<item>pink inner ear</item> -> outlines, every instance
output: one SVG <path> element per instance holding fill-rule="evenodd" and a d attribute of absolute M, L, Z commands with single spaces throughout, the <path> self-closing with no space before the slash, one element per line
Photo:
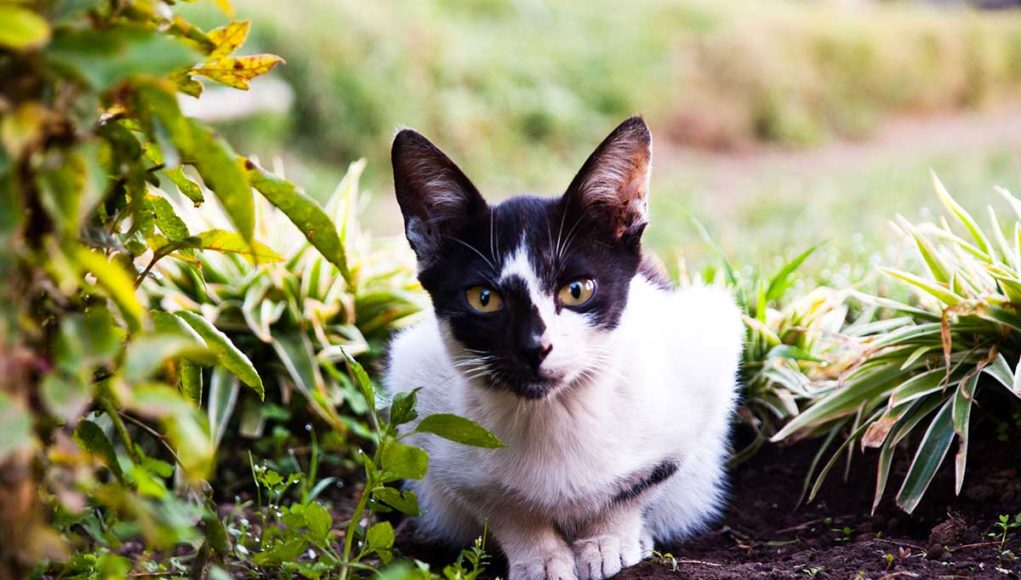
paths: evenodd
<path fill-rule="evenodd" d="M 600 144 L 586 162 L 568 189 L 568 199 L 582 210 L 599 212 L 608 223 L 612 234 L 618 241 L 629 234 L 640 234 L 641 230 L 648 221 L 647 210 L 647 198 L 651 168 L 652 147 L 650 131 L 644 121 L 636 116 L 625 121 Z"/>

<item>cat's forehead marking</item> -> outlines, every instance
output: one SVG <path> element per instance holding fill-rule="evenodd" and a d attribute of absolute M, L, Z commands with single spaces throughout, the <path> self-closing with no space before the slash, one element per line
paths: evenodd
<path fill-rule="evenodd" d="M 532 304 L 539 309 L 541 317 L 546 320 L 555 314 L 553 302 L 551 296 L 542 292 L 542 285 L 530 259 L 526 241 L 522 242 L 502 265 L 499 281 L 503 283 L 515 278 L 523 281 L 527 289 Z"/>

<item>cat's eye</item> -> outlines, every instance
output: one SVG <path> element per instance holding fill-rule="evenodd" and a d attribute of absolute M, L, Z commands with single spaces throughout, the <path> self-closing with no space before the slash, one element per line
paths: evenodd
<path fill-rule="evenodd" d="M 466 299 L 470 307 L 478 312 L 487 313 L 499 311 L 502 307 L 502 299 L 500 295 L 497 291 L 485 286 L 476 286 L 469 288 L 466 292 Z"/>
<path fill-rule="evenodd" d="M 595 290 L 595 283 L 593 279 L 576 279 L 566 284 L 559 290 L 558 295 L 559 300 L 563 305 L 572 307 L 581 306 L 589 302 L 593 297 Z"/>

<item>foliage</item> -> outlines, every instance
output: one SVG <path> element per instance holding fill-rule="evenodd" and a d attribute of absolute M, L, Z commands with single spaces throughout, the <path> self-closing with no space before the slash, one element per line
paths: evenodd
<path fill-rule="evenodd" d="M 828 434 L 818 457 L 830 457 L 817 472 L 808 475 L 814 479 L 810 496 L 814 496 L 830 471 L 845 454 L 850 459 L 854 447 L 879 449 L 874 506 L 878 506 L 887 485 L 895 450 L 914 443 L 913 459 L 896 496 L 897 504 L 910 513 L 916 508 L 956 440 L 954 463 L 956 489 L 959 494 L 966 475 L 972 411 L 980 406 L 988 410 L 1016 408 L 1021 394 L 1021 375 L 1011 362 L 1021 358 L 1021 316 L 1016 308 L 1021 301 L 1021 201 L 1001 189 L 1015 216 L 1007 230 L 997 212 L 989 208 L 989 227 L 985 229 L 957 203 L 934 176 L 935 189 L 948 214 L 934 224 L 915 225 L 901 218 L 897 227 L 913 243 L 926 272 L 924 276 L 898 269 L 884 269 L 883 273 L 917 293 L 917 304 L 856 292 L 852 295 L 867 308 L 859 320 L 842 329 L 846 355 L 834 368 L 839 371 L 838 379 L 821 384 L 814 402 L 773 437 L 776 441 L 796 435 Z M 843 433 L 843 441 L 834 453 L 830 447 Z"/>
<path fill-rule="evenodd" d="M 368 342 L 414 308 L 372 287 L 373 274 L 350 267 L 348 218 L 339 231 L 327 211 L 290 184 L 236 154 L 210 127 L 180 114 L 176 93 L 198 96 L 204 88 L 198 76 L 238 88 L 283 61 L 272 55 L 236 56 L 248 33 L 248 22 L 237 22 L 206 32 L 175 15 L 165 3 L 76 2 L 0 4 L 4 25 L 0 40 L 0 277 L 0 367 L 6 379 L 0 386 L 0 466 L 5 474 L 0 490 L 0 577 L 22 577 L 33 565 L 68 576 L 121 576 L 133 569 L 142 573 L 198 573 L 226 556 L 231 544 L 215 510 L 209 482 L 233 401 L 241 388 L 259 402 L 265 395 L 264 371 L 253 363 L 245 343 L 213 324 L 220 321 L 199 306 L 216 302 L 205 293 L 242 269 L 254 284 L 263 284 L 283 257 L 257 239 L 266 202 L 288 220 L 294 240 L 311 247 L 288 255 L 294 263 L 308 263 L 314 274 L 280 280 L 291 286 L 306 281 L 338 277 L 359 291 L 335 298 L 351 300 L 375 328 L 320 327 L 325 337 L 349 332 L 348 343 Z M 190 271 L 197 292 L 178 296 L 173 309 L 149 303 L 152 288 L 165 271 Z M 304 535 L 320 545 L 330 524 L 306 483 L 301 504 L 288 509 L 304 518 Z M 197 228 L 179 215 L 184 198 L 218 226 Z M 280 303 L 301 313 L 312 303 L 295 287 Z M 283 490 L 266 469 L 256 483 L 281 498 Z M 143 548 L 134 563 L 118 554 L 137 539 Z M 354 304 L 346 304 L 345 321 L 353 323 Z M 265 308 L 253 318 L 269 325 Z M 224 211 L 209 213 L 213 199 Z M 222 273 L 205 265 L 233 267 Z"/>
<path fill-rule="evenodd" d="M 371 521 L 375 515 L 396 512 L 409 516 L 419 515 L 418 501 L 415 492 L 392 487 L 397 482 L 422 478 L 428 469 L 428 457 L 423 449 L 400 442 L 398 427 L 417 419 L 415 393 L 395 395 L 385 421 L 375 409 L 376 394 L 374 387 L 363 367 L 343 350 L 353 379 L 368 404 L 375 450 L 372 455 L 357 451 L 366 476 L 357 503 L 346 522 L 335 522 L 331 513 L 317 498 L 326 485 L 318 481 L 310 491 L 307 484 L 316 481 L 318 447 L 313 434 L 313 451 L 308 473 L 285 476 L 263 465 L 250 465 L 257 488 L 256 523 L 240 516 L 227 518 L 222 526 L 237 540 L 232 549 L 227 542 L 222 549 L 231 556 L 220 564 L 222 569 L 236 574 L 242 571 L 265 575 L 272 571 L 309 578 L 330 577 L 346 578 L 360 571 L 373 572 L 376 565 L 389 566 L 394 560 L 394 529 L 390 520 Z M 498 447 L 502 444 L 485 429 L 467 419 L 446 415 L 429 415 L 412 432 L 430 432 L 462 444 Z M 445 578 L 473 578 L 481 572 L 485 555 L 482 538 L 443 573 Z M 387 573 L 393 577 L 437 577 L 421 565 L 415 569 L 399 566 Z M 285 494 L 296 485 L 303 488 L 300 501 L 288 502 Z M 429 422 L 442 427 L 431 429 L 422 426 Z M 466 558 L 472 570 L 467 572 L 462 565 Z M 343 525 L 343 535 L 334 531 L 334 527 Z"/>
<path fill-rule="evenodd" d="M 799 295 L 803 282 L 799 276 L 799 269 L 819 248 L 814 246 L 783 263 L 774 275 L 766 276 L 759 269 L 737 269 L 723 254 L 701 224 L 695 223 L 706 242 L 719 257 L 719 266 L 706 268 L 697 276 L 695 282 L 701 284 L 722 283 L 733 290 L 738 306 L 743 310 L 746 333 L 739 378 L 742 394 L 739 412 L 741 424 L 751 430 L 751 440 L 735 452 L 732 463 L 740 463 L 752 455 L 784 424 L 800 412 L 800 406 L 816 397 L 813 380 L 828 373 L 826 356 L 832 349 L 832 336 L 839 331 L 847 314 L 844 293 L 826 288 L 818 288 L 804 295 Z M 680 285 L 685 287 L 693 283 L 682 269 Z"/>
<path fill-rule="evenodd" d="M 269 401 L 287 408 L 294 397 L 333 430 L 342 433 L 352 429 L 368 437 L 364 422 L 369 406 L 356 386 L 337 365 L 347 352 L 371 362 L 381 355 L 392 329 L 421 308 L 422 296 L 413 274 L 413 256 L 398 240 L 373 240 L 362 232 L 356 218 L 359 202 L 359 178 L 365 162 L 355 163 L 325 206 L 324 223 L 310 224 L 308 238 L 291 221 L 306 211 L 296 203 L 281 203 L 291 198 L 314 210 L 317 203 L 251 161 L 253 183 L 261 192 L 275 192 L 256 203 L 254 241 L 281 250 L 278 261 L 255 264 L 237 255 L 196 253 L 193 260 L 159 264 L 146 288 L 155 304 L 164 311 L 202 311 L 216 328 L 229 337 L 254 360 L 258 373 L 266 379 L 271 391 Z M 266 431 L 267 409 L 249 393 L 240 394 L 235 380 L 222 395 L 226 404 L 209 417 L 214 433 L 237 432 L 248 438 L 261 438 Z M 182 203 L 176 208 L 187 227 L 215 228 L 227 219 L 216 212 L 197 211 Z M 337 231 L 332 239 L 322 234 Z"/>

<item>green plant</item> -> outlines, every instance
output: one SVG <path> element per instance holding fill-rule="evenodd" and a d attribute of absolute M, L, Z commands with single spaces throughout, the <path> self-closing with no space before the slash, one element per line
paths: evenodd
<path fill-rule="evenodd" d="M 1007 549 L 1008 538 L 1011 532 L 1016 529 L 1021 528 L 1021 514 L 1017 514 L 1012 518 L 1008 515 L 1000 514 L 993 526 L 993 530 L 986 536 L 998 542 L 997 551 L 999 558 L 1014 560 L 1016 557 L 1013 552 Z"/>
<path fill-rule="evenodd" d="M 474 541 L 472 547 L 462 550 L 455 562 L 443 568 L 443 577 L 447 580 L 475 580 L 485 572 L 485 567 L 490 559 L 486 549 L 486 541 L 488 526 L 484 526 L 482 535 Z M 465 568 L 465 561 L 469 567 Z"/>
<path fill-rule="evenodd" d="M 883 273 L 912 289 L 917 294 L 917 305 L 853 291 L 852 296 L 866 307 L 865 314 L 842 330 L 847 355 L 838 378 L 820 386 L 816 400 L 775 435 L 774 440 L 817 434 L 827 434 L 817 459 L 830 455 L 820 470 L 808 474 L 813 498 L 831 469 L 846 455 L 849 462 L 855 445 L 879 450 L 874 510 L 884 494 L 896 449 L 918 437 L 911 464 L 897 494 L 897 504 L 909 513 L 918 505 L 956 439 L 957 447 L 954 463 L 956 490 L 960 492 L 966 474 L 971 416 L 976 401 L 1005 399 L 1004 403 L 984 405 L 985 409 L 1014 409 L 1021 397 L 1021 374 L 1008 363 L 1021 357 L 1021 312 L 1021 202 L 1003 189 L 998 190 L 1016 215 L 1005 231 L 995 210 L 989 209 L 990 227 L 984 231 L 933 176 L 937 196 L 961 231 L 960 235 L 944 217 L 936 224 L 914 225 L 901 218 L 897 226 L 915 247 L 926 276 L 895 269 L 883 269 Z M 834 453 L 829 448 L 843 433 L 843 440 Z"/>
<path fill-rule="evenodd" d="M 353 429 L 362 436 L 369 436 L 363 421 L 369 408 L 356 386 L 338 366 L 345 351 L 370 362 L 380 357 L 392 330 L 421 308 L 423 296 L 414 277 L 413 256 L 397 239 L 374 240 L 361 231 L 356 217 L 359 204 L 359 178 L 365 163 L 355 163 L 324 206 L 329 221 L 315 227 L 336 230 L 344 258 L 340 264 L 328 260 L 291 222 L 286 212 L 264 199 L 256 202 L 253 239 L 282 252 L 279 261 L 254 264 L 235 255 L 195 254 L 194 260 L 162 263 L 153 269 L 153 275 L 145 287 L 154 302 L 171 311 L 180 309 L 204 313 L 212 325 L 233 339 L 253 360 L 271 388 L 271 400 L 286 406 L 293 395 L 337 433 Z M 233 419 L 241 426 L 240 431 L 245 437 L 258 438 L 265 432 L 265 408 L 251 395 L 238 396 L 238 381 L 231 382 L 223 396 L 228 403 L 209 415 L 215 433 L 226 433 Z M 178 204 L 175 208 L 189 227 L 210 227 L 223 222 L 225 217 Z M 267 173 L 261 173 L 256 186 L 291 193 L 294 187 Z"/>
<path fill-rule="evenodd" d="M 780 265 L 778 272 L 770 277 L 755 269 L 738 270 L 726 259 L 701 225 L 696 223 L 704 238 L 720 259 L 721 267 L 707 269 L 700 273 L 698 283 L 712 283 L 719 279 L 734 291 L 736 301 L 743 312 L 746 332 L 739 379 L 742 390 L 740 415 L 743 423 L 751 429 L 752 437 L 748 444 L 734 454 L 733 463 L 739 463 L 753 455 L 785 422 L 799 413 L 801 404 L 812 400 L 815 396 L 812 381 L 829 373 L 827 352 L 833 348 L 829 336 L 838 332 L 847 314 L 843 293 L 826 288 L 819 288 L 803 296 L 796 295 L 799 284 L 798 270 L 818 248 L 812 247 Z M 691 280 L 682 272 L 680 282 L 682 286 L 691 285 Z"/>
<path fill-rule="evenodd" d="M 397 481 L 421 479 L 427 473 L 428 455 L 421 448 L 400 442 L 402 438 L 414 433 L 429 433 L 463 444 L 486 448 L 502 447 L 501 441 L 482 427 L 468 419 L 448 414 L 433 414 L 424 418 L 412 429 L 399 432 L 398 427 L 417 421 L 417 390 L 396 394 L 390 406 L 387 420 L 383 420 L 376 411 L 374 386 L 362 366 L 342 350 L 355 381 L 369 405 L 370 422 L 374 427 L 375 452 L 371 455 L 360 453 L 365 472 L 365 484 L 345 532 L 341 576 L 343 580 L 368 556 L 375 555 L 385 564 L 391 560 L 394 537 L 391 525 L 387 520 L 371 524 L 371 514 L 395 510 L 409 516 L 419 515 L 418 499 L 412 490 L 401 491 L 387 485 Z M 481 562 L 482 545 L 477 552 L 471 552 L 468 557 L 475 560 L 475 569 Z M 361 538 L 361 545 L 356 545 L 356 538 Z M 367 522 L 363 525 L 363 513 Z"/>
<path fill-rule="evenodd" d="M 253 239 L 256 209 L 253 187 L 285 214 L 316 249 L 342 272 L 346 269 L 343 247 L 325 211 L 290 185 L 239 156 L 209 127 L 180 113 L 176 93 L 201 94 L 200 77 L 239 88 L 282 61 L 274 55 L 234 56 L 248 34 L 248 23 L 238 21 L 205 33 L 158 2 L 97 2 L 24 2 L 0 4 L 4 24 L 0 39 L 0 303 L 0 426 L 0 577 L 21 577 L 38 562 L 41 570 L 68 575 L 123 575 L 128 571 L 174 573 L 218 557 L 228 546 L 205 489 L 214 464 L 215 436 L 200 405 L 217 385 L 235 379 L 261 399 L 265 386 L 251 361 L 226 335 L 196 313 L 150 310 L 142 285 L 155 268 L 172 261 L 199 262 L 210 252 L 226 253 L 255 264 L 279 260 L 274 251 Z M 211 192 L 226 211 L 225 227 L 193 232 L 175 212 L 169 198 L 179 195 L 200 206 Z M 134 563 L 118 554 L 129 539 L 144 545 Z"/>

